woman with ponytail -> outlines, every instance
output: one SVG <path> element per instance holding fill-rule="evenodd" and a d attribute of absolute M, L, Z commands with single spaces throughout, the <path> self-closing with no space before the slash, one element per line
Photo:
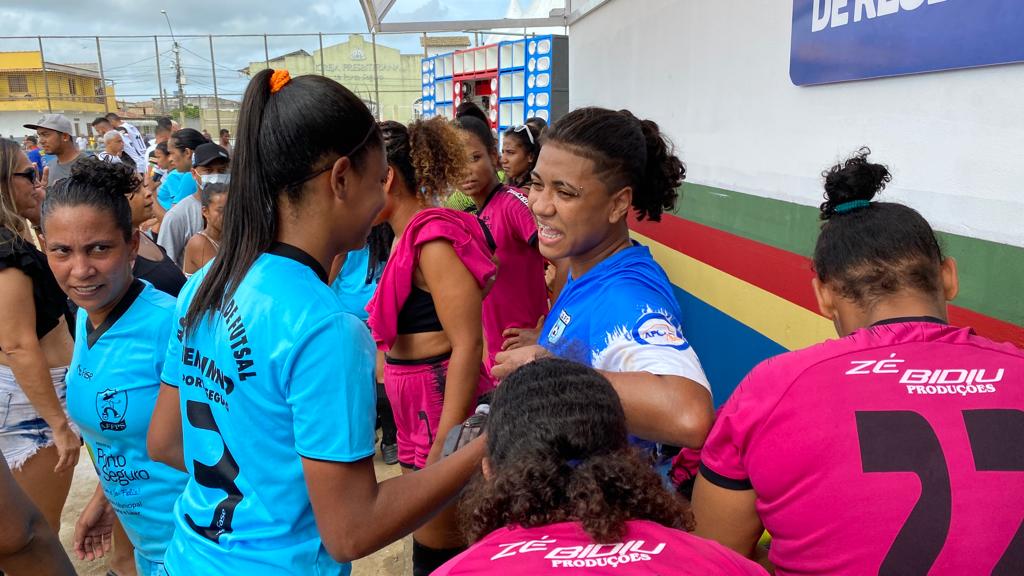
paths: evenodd
<path fill-rule="evenodd" d="M 893 574 L 1024 574 L 1024 542 L 1020 528 L 1024 504 L 1021 444 L 1024 439 L 1024 352 L 1009 343 L 997 343 L 975 334 L 969 327 L 949 326 L 947 303 L 958 295 L 957 262 L 944 254 L 932 227 L 915 209 L 874 199 L 892 179 L 886 166 L 870 161 L 867 147 L 824 172 L 825 202 L 821 204 L 822 227 L 814 250 L 812 286 L 822 315 L 832 320 L 840 338 L 771 358 L 751 371 L 723 407 L 703 449 L 693 497 L 697 533 L 753 558 L 766 552 L 756 544 L 766 528 L 773 537 L 766 557 L 778 575 Z"/>
<path fill-rule="evenodd" d="M 654 122 L 639 119 L 628 112 L 586 107 L 570 113 L 548 128 L 534 173 L 528 202 L 537 219 L 540 252 L 546 259 L 569 267 L 569 278 L 540 331 L 537 343 L 499 353 L 493 374 L 500 379 L 528 361 L 551 355 L 573 359 L 601 370 L 619 393 L 633 436 L 653 453 L 657 442 L 699 448 L 713 421 L 710 388 L 696 354 L 683 335 L 680 307 L 664 270 L 653 259 L 648 248 L 631 240 L 627 219 L 631 209 L 641 219 L 660 220 L 663 211 L 673 209 L 686 169 Z"/>
<path fill-rule="evenodd" d="M 397 424 L 398 460 L 406 473 L 438 462 L 447 433 L 471 415 L 479 395 L 494 387 L 483 366 L 484 340 L 481 313 L 484 295 L 496 272 L 488 237 L 482 223 L 469 213 L 434 207 L 466 175 L 466 161 L 457 130 L 447 121 L 439 118 L 414 123 L 409 127 L 390 121 L 382 123 L 388 162 L 387 201 L 379 219 L 389 224 L 396 234 L 395 247 L 382 276 L 377 292 L 369 307 L 369 324 L 379 348 L 386 353 L 384 381 Z M 415 532 L 413 544 L 413 571 L 415 576 L 426 575 L 463 549 L 464 541 L 455 525 L 454 510 L 449 509 Z"/>
<path fill-rule="evenodd" d="M 627 441 L 626 417 L 615 391 L 604 377 L 587 367 L 561 359 L 541 359 L 514 372 L 495 391 L 486 428 L 487 450 L 482 473 L 470 486 L 460 504 L 462 526 L 473 546 L 433 574 L 440 576 L 501 574 L 510 576 L 544 574 L 631 575 L 650 574 L 749 576 L 766 574 L 760 567 L 718 544 L 692 536 L 692 516 L 683 501 L 668 491 L 641 452 Z"/>
<path fill-rule="evenodd" d="M 471 445 L 427 471 L 378 483 L 374 471 L 374 349 L 365 324 L 346 312 L 327 283 L 327 272 L 336 254 L 361 248 L 385 200 L 383 186 L 389 174 L 379 129 L 367 107 L 356 95 L 333 80 L 312 74 L 291 79 L 286 71 L 263 70 L 251 80 L 242 103 L 219 256 L 189 279 L 179 298 L 161 380 L 162 384 L 148 439 L 151 456 L 188 472 L 189 479 L 173 513 L 176 529 L 166 555 L 168 572 L 175 574 L 349 574 L 350 562 L 406 535 L 454 497 L 481 461 L 482 446 Z"/>

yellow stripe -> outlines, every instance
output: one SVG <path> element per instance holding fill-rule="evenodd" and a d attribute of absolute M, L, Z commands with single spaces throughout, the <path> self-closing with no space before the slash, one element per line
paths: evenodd
<path fill-rule="evenodd" d="M 648 246 L 656 260 L 664 267 L 672 283 L 711 306 L 742 323 L 789 350 L 800 349 L 837 336 L 831 321 L 800 306 L 635 232 L 632 236 L 638 241 Z"/>

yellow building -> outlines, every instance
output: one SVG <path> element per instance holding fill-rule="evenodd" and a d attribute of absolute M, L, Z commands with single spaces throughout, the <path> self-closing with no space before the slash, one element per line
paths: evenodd
<path fill-rule="evenodd" d="M 44 64 L 39 51 L 23 51 L 19 52 L 0 52 L 0 134 L 18 136 L 33 132 L 24 128 L 22 124 L 36 122 L 43 113 L 62 113 L 71 120 L 77 135 L 90 135 L 90 124 L 95 117 L 116 109 L 115 94 L 113 85 L 104 85 L 96 64 L 58 64 L 46 61 L 44 83 Z"/>
<path fill-rule="evenodd" d="M 373 44 L 360 35 L 351 35 L 347 42 L 324 47 L 321 55 L 321 50 L 314 50 L 312 54 L 303 49 L 273 58 L 268 62 L 271 69 L 287 69 L 293 77 L 308 74 L 323 74 L 343 84 L 363 99 L 374 112 L 378 111 L 382 120 L 412 121 L 422 92 L 421 67 L 422 54 L 402 54 L 399 50 L 377 43 L 375 64 Z M 262 61 L 252 62 L 242 72 L 251 76 L 267 67 L 267 63 Z"/>

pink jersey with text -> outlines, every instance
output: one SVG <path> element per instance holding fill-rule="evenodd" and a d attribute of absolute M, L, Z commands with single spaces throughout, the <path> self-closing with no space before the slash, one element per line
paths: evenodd
<path fill-rule="evenodd" d="M 947 326 L 931 318 L 892 320 L 822 344 L 765 361 L 748 375 L 721 411 L 702 452 L 701 474 L 709 481 L 727 489 L 754 489 L 758 514 L 773 538 L 769 555 L 779 574 L 1024 574 L 1024 352 L 1009 344 L 998 344 L 974 334 L 970 329 Z"/>
<path fill-rule="evenodd" d="M 626 532 L 621 542 L 610 544 L 595 544 L 579 523 L 569 522 L 528 529 L 520 528 L 503 528 L 493 532 L 434 572 L 433 576 L 500 574 L 506 576 L 553 574 L 577 575 L 581 574 L 622 576 L 668 574 L 676 575 L 763 576 L 767 574 L 761 567 L 719 544 L 648 521 L 636 520 L 627 522 Z"/>
<path fill-rule="evenodd" d="M 508 328 L 534 328 L 542 316 L 546 315 L 548 310 L 546 285 L 544 275 L 544 260 L 537 247 L 537 224 L 523 194 L 516 189 L 503 186 L 493 192 L 480 211 L 479 216 L 493 236 L 496 246 L 495 254 L 498 261 L 498 273 L 490 294 L 483 304 L 482 317 L 489 355 L 488 370 L 493 364 L 494 356 L 500 351 L 504 339 L 502 332 Z"/>

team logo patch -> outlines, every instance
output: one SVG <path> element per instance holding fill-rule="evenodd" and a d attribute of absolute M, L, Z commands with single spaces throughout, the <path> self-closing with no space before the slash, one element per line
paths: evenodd
<path fill-rule="evenodd" d="M 559 314 L 558 320 L 549 332 L 547 337 L 549 344 L 554 344 L 558 342 L 564 333 L 568 325 L 571 321 L 571 316 L 563 309 Z"/>
<path fill-rule="evenodd" d="M 106 431 L 122 431 L 126 429 L 125 417 L 127 406 L 127 396 L 126 392 L 112 389 L 107 389 L 97 394 L 96 399 L 96 408 L 100 421 L 100 429 Z"/>
<path fill-rule="evenodd" d="M 648 312 L 638 319 L 632 331 L 634 340 L 640 343 L 674 348 L 678 350 L 686 350 L 691 346 L 683 336 L 680 328 L 666 314 L 659 312 Z"/>

